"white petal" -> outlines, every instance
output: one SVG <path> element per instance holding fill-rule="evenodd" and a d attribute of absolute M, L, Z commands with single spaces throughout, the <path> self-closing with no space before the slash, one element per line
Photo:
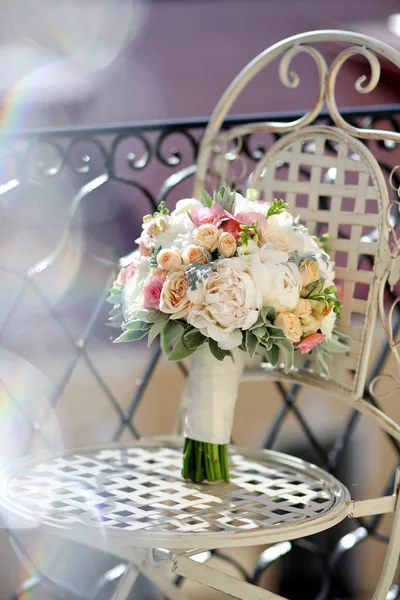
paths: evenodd
<path fill-rule="evenodd" d="M 236 329 L 231 332 L 228 335 L 227 339 L 223 340 L 225 341 L 220 341 L 218 345 L 219 345 L 221 349 L 228 350 L 238 347 L 242 342 L 242 334 L 240 330 Z"/>

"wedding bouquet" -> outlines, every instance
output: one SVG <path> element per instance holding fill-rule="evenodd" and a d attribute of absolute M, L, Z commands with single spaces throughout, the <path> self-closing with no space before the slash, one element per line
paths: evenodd
<path fill-rule="evenodd" d="M 324 247 L 328 237 L 318 238 L 310 235 L 304 226 L 288 212 L 286 204 L 280 199 L 269 203 L 259 200 L 255 190 L 249 190 L 246 197 L 222 187 L 212 197 L 203 191 L 201 199 L 181 199 L 171 214 L 162 202 L 154 214 L 145 216 L 137 250 L 123 260 L 123 266 L 112 288 L 108 301 L 114 305 L 110 313 L 110 324 L 123 329 L 115 342 L 136 341 L 147 336 L 149 346 L 158 335 L 169 360 L 180 361 L 192 355 L 189 379 L 189 403 L 186 417 L 183 476 L 194 481 L 229 481 L 227 456 L 238 386 L 245 358 L 259 354 L 273 366 L 289 371 L 296 355 L 315 360 L 323 377 L 328 375 L 327 359 L 332 353 L 349 351 L 349 339 L 334 328 L 342 305 L 334 281 L 334 265 Z"/>

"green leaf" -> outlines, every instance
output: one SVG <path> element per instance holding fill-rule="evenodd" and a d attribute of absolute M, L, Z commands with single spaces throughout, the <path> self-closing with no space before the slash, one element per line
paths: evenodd
<path fill-rule="evenodd" d="M 206 342 L 207 338 L 203 335 L 195 328 L 187 328 L 183 335 L 183 339 L 186 346 L 190 349 L 196 349 Z"/>
<path fill-rule="evenodd" d="M 326 339 L 321 342 L 322 348 L 326 351 L 330 353 L 344 353 L 350 350 L 352 348 L 348 344 L 342 343 L 334 334 L 330 340 Z"/>
<path fill-rule="evenodd" d="M 269 335 L 268 331 L 265 326 L 259 326 L 249 330 L 260 340 L 267 334 L 268 338 L 269 336 Z"/>
<path fill-rule="evenodd" d="M 134 319 L 134 320 L 126 322 L 123 325 L 123 329 L 126 330 L 142 330 L 151 328 L 149 324 L 137 319 Z"/>
<path fill-rule="evenodd" d="M 165 321 L 158 321 L 154 323 L 151 327 L 149 331 L 148 338 L 148 347 L 151 347 L 150 346 L 156 337 L 160 334 L 162 330 L 165 326 L 168 319 Z M 168 317 L 168 315 L 164 316 Z"/>
<path fill-rule="evenodd" d="M 201 283 L 207 278 L 214 267 L 214 263 L 212 262 L 205 264 L 194 262 L 186 269 L 185 273 L 185 277 L 189 286 L 191 290 L 195 291 L 200 283 Z"/>
<path fill-rule="evenodd" d="M 202 201 L 205 207 L 210 208 L 212 204 L 212 199 L 210 195 L 205 191 L 207 190 L 201 190 Z"/>
<path fill-rule="evenodd" d="M 140 309 L 137 313 L 137 318 L 142 321 L 146 323 L 155 323 L 161 321 L 165 322 L 169 319 L 169 315 L 160 311 L 156 310 Z"/>
<path fill-rule="evenodd" d="M 259 344 L 259 340 L 251 331 L 247 330 L 246 333 L 246 349 L 248 354 L 250 358 L 253 358 L 258 348 Z"/>
<path fill-rule="evenodd" d="M 283 330 L 282 329 L 272 325 L 266 325 L 270 337 L 277 339 L 285 339 L 286 337 Z"/>
<path fill-rule="evenodd" d="M 275 344 L 279 347 L 281 358 L 283 360 L 285 373 L 289 372 L 293 365 L 294 353 L 294 348 L 292 344 L 289 340 L 285 339 L 278 339 Z"/>
<path fill-rule="evenodd" d="M 261 316 L 264 322 L 268 320 L 269 321 L 274 321 L 276 317 L 277 313 L 275 308 L 271 306 L 263 306 L 261 310 Z"/>
<path fill-rule="evenodd" d="M 268 360 L 271 365 L 275 367 L 278 363 L 279 361 L 280 351 L 279 347 L 275 344 L 273 344 L 270 349 L 266 349 L 266 353 Z"/>
<path fill-rule="evenodd" d="M 114 343 L 128 342 L 137 341 L 141 339 L 147 335 L 148 334 L 148 330 L 127 330 L 122 333 L 119 337 L 114 340 Z"/>
<path fill-rule="evenodd" d="M 191 349 L 186 346 L 183 339 L 182 335 L 177 341 L 172 349 L 168 355 L 168 360 L 176 362 L 181 361 L 186 358 L 192 355 L 196 351 L 196 347 Z"/>
<path fill-rule="evenodd" d="M 176 340 L 183 334 L 185 327 L 183 324 L 178 321 L 174 320 L 170 320 L 164 327 L 161 332 L 161 346 L 163 351 L 167 356 L 169 353 L 171 344 Z"/>
<path fill-rule="evenodd" d="M 222 361 L 226 356 L 230 356 L 233 361 L 233 356 L 231 351 L 229 350 L 224 350 L 219 347 L 217 342 L 211 338 L 208 338 L 209 347 L 212 354 L 217 360 Z"/>

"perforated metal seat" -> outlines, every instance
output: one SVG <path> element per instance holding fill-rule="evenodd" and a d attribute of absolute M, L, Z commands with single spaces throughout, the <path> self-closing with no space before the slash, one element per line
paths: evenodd
<path fill-rule="evenodd" d="M 323 530 L 349 515 L 350 494 L 339 481 L 314 465 L 281 453 L 232 448 L 230 456 L 231 484 L 199 485 L 181 479 L 182 451 L 178 444 L 158 445 L 152 442 L 125 447 L 94 447 L 31 459 L 7 472 L 3 481 L 2 501 L 24 518 L 37 520 L 45 528 L 63 527 L 63 535 L 88 535 L 100 530 L 107 536 L 119 537 L 120 544 L 147 548 L 200 549 L 269 543 L 301 537 Z"/>

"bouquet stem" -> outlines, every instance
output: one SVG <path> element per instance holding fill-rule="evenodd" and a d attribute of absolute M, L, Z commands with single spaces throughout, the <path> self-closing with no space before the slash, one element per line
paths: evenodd
<path fill-rule="evenodd" d="M 183 457 L 183 461 L 182 476 L 185 478 L 197 483 L 206 480 L 210 482 L 223 481 L 229 483 L 228 452 L 228 444 L 216 444 L 196 441 L 189 438 L 185 438 Z"/>
<path fill-rule="evenodd" d="M 213 482 L 222 481 L 229 482 L 228 447 L 230 440 L 239 383 L 244 366 L 245 357 L 244 352 L 238 349 L 233 351 L 233 359 L 227 356 L 223 361 L 219 361 L 211 354 L 208 344 L 204 344 L 192 356 L 189 374 L 188 391 L 189 398 L 185 422 L 182 477 L 198 483 L 204 481 Z"/>

